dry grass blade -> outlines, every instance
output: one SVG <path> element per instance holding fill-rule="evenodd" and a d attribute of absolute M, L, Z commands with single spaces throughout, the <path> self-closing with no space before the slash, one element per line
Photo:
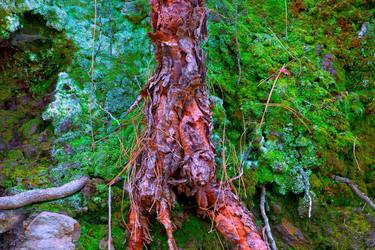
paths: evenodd
<path fill-rule="evenodd" d="M 268 96 L 265 108 L 263 113 L 262 116 L 259 126 L 259 128 L 262 126 L 268 106 L 269 106 L 270 100 L 272 96 L 272 94 L 276 85 L 277 81 L 279 78 L 282 72 L 282 69 L 286 68 L 285 67 L 285 63 L 280 70 L 279 68 L 279 71 L 274 81 L 271 89 Z"/>
<path fill-rule="evenodd" d="M 296 110 L 288 106 L 278 103 L 269 103 L 268 106 L 271 107 L 279 107 L 284 109 L 293 113 L 297 118 L 306 128 L 309 132 L 311 135 L 312 131 L 304 120 L 305 118 L 300 115 Z M 265 105 L 267 104 L 262 104 Z"/>
<path fill-rule="evenodd" d="M 356 163 L 356 165 L 359 171 L 361 171 L 361 170 L 356 154 L 356 147 L 357 137 L 355 137 L 353 144 L 353 156 Z"/>

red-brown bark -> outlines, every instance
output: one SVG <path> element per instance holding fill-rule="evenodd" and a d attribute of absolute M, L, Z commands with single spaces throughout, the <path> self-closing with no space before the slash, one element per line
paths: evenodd
<path fill-rule="evenodd" d="M 173 236 L 173 227 L 169 214 L 174 202 L 174 190 L 196 199 L 200 212 L 209 216 L 214 220 L 218 230 L 239 249 L 266 249 L 266 245 L 258 233 L 251 214 L 228 187 L 220 187 L 215 178 L 216 169 L 215 160 L 215 150 L 211 140 L 212 130 L 212 121 L 211 104 L 208 97 L 205 82 L 204 56 L 200 44 L 201 40 L 205 38 L 207 13 L 203 5 L 203 0 L 150 0 L 152 10 L 151 21 L 153 32 L 149 35 L 156 48 L 156 58 L 158 65 L 155 75 L 149 80 L 146 90 L 148 96 L 145 107 L 145 116 L 147 120 L 146 145 L 138 158 L 131 190 L 132 202 L 129 220 L 130 237 L 128 245 L 128 249 L 141 249 L 143 244 L 151 242 L 146 218 L 155 214 L 159 222 L 163 224 L 167 232 L 169 249 L 177 249 Z"/>

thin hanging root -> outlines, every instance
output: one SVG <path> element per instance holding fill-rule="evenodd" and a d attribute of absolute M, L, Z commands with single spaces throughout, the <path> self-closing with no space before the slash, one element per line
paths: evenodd
<path fill-rule="evenodd" d="M 143 248 L 143 243 L 146 242 L 147 244 L 147 238 L 146 238 L 148 234 L 148 230 L 146 220 L 143 215 L 139 212 L 139 208 L 132 204 L 129 215 L 128 224 L 130 232 L 130 235 L 128 245 L 128 249 L 131 250 L 142 250 Z"/>
<path fill-rule="evenodd" d="M 236 245 L 237 249 L 246 250 L 267 250 L 266 244 L 260 236 L 256 226 L 253 221 L 254 221 L 252 213 L 248 210 L 245 207 L 229 189 L 215 184 L 207 185 L 206 192 L 208 204 L 210 207 L 214 207 L 214 209 L 208 210 L 208 214 L 214 221 L 217 229 L 223 236 Z"/>
<path fill-rule="evenodd" d="M 164 226 L 167 233 L 168 240 L 168 244 L 169 250 L 176 250 L 178 249 L 173 236 L 173 228 L 172 221 L 171 221 L 167 205 L 165 201 L 162 201 L 159 206 L 157 213 L 158 213 L 158 217 L 157 218 L 160 223 Z"/>
<path fill-rule="evenodd" d="M 267 236 L 267 239 L 269 239 L 271 246 L 270 248 L 273 250 L 277 250 L 277 247 L 272 234 L 268 219 L 265 209 L 265 204 L 266 202 L 265 197 L 266 193 L 266 189 L 263 185 L 261 188 L 260 208 L 264 223 L 264 228 L 266 232 Z"/>

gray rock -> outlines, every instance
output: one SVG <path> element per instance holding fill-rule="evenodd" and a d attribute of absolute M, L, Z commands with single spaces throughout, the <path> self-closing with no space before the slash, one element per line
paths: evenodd
<path fill-rule="evenodd" d="M 75 250 L 75 241 L 79 240 L 80 230 L 80 226 L 78 222 L 72 218 L 68 216 L 61 214 L 49 212 L 43 212 L 36 216 L 27 227 L 24 234 L 24 238 L 21 242 L 16 248 L 18 250 Z"/>
<path fill-rule="evenodd" d="M 25 216 L 21 213 L 16 210 L 3 210 L 5 211 L 0 211 L 0 234 L 7 232 L 13 229 L 22 222 L 25 218 Z"/>

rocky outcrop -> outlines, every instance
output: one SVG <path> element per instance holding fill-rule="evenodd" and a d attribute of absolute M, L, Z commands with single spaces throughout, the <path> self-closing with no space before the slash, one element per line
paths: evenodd
<path fill-rule="evenodd" d="M 42 212 L 34 218 L 26 228 L 20 244 L 15 248 L 18 250 L 75 250 L 75 242 L 79 239 L 80 231 L 80 226 L 78 222 L 72 218 L 68 216 L 61 214 L 49 212 Z"/>

